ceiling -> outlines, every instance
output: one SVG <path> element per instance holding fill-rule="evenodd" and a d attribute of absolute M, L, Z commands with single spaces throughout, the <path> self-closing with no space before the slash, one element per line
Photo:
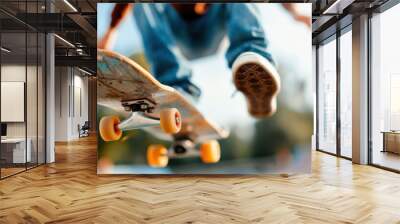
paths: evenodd
<path fill-rule="evenodd" d="M 96 57 L 96 28 L 97 24 L 96 9 L 96 1 L 92 0 L 47 0 L 47 5 L 45 0 L 0 0 L 0 24 L 2 32 L 2 46 L 7 46 L 8 49 L 13 49 L 7 55 L 10 60 L 13 58 L 22 58 L 26 55 L 31 59 L 37 48 L 31 44 L 26 45 L 25 39 L 29 42 L 31 38 L 30 32 L 38 33 L 49 32 L 56 33 L 55 43 L 56 65 L 67 65 L 71 66 L 71 62 L 76 63 L 72 65 L 86 68 L 94 73 L 96 69 L 95 65 Z M 25 32 L 28 32 L 27 38 L 25 38 Z M 24 46 L 28 46 L 26 51 Z"/>
<path fill-rule="evenodd" d="M 8 43 L 10 47 L 15 48 L 15 54 L 25 54 L 24 49 L 25 43 L 24 34 L 17 34 L 26 31 L 53 32 L 62 38 L 55 38 L 56 52 L 56 63 L 59 65 L 70 65 L 72 61 L 78 66 L 86 66 L 95 72 L 96 50 L 96 28 L 97 24 L 96 5 L 99 2 L 110 2 L 101 0 L 47 0 L 47 6 L 45 0 L 0 0 L 0 25 L 3 33 L 9 33 L 3 35 L 3 44 Z M 300 2 L 313 3 L 312 11 L 313 15 L 312 19 L 313 25 L 313 43 L 331 34 L 328 32 L 336 32 L 333 28 L 338 21 L 346 17 L 350 17 L 383 4 L 389 0 L 295 0 L 292 2 Z M 31 51 L 30 47 L 34 44 L 28 44 L 28 55 Z M 287 2 L 280 0 L 268 1 L 271 2 Z M 116 0 L 115 2 L 127 2 L 123 0 Z"/>
<path fill-rule="evenodd" d="M 366 12 L 375 10 L 391 0 L 313 0 L 313 16 L 312 21 L 313 23 L 312 28 L 313 44 L 316 44 L 329 37 L 336 33 L 336 31 L 342 29 L 347 26 L 351 24 L 354 17 Z"/>

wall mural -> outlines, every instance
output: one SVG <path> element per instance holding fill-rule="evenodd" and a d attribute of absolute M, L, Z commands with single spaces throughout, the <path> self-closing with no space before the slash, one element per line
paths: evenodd
<path fill-rule="evenodd" d="M 98 47 L 97 66 L 98 104 L 97 108 L 98 126 L 98 174 L 192 174 L 289 173 L 310 172 L 311 152 L 311 138 L 313 130 L 313 109 L 311 57 L 311 4 L 305 3 L 274 4 L 270 3 L 195 3 L 189 4 L 167 3 L 142 3 L 128 4 L 98 3 Z"/>

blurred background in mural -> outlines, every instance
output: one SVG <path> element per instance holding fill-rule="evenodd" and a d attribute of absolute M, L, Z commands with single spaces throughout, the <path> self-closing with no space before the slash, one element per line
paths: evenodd
<path fill-rule="evenodd" d="M 98 173 L 102 174 L 159 173 L 301 173 L 310 171 L 311 149 L 311 138 L 313 127 L 313 108 L 311 58 L 311 30 L 307 23 L 295 18 L 282 4 L 268 3 L 256 3 L 260 10 L 263 25 L 270 43 L 269 47 L 277 63 L 277 68 L 281 77 L 282 89 L 278 99 L 278 111 L 273 117 L 260 120 L 255 119 L 248 115 L 245 98 L 240 93 L 236 93 L 232 80 L 232 74 L 223 56 L 230 42 L 225 38 L 217 54 L 199 59 L 189 61 L 193 71 L 193 77 L 192 81 L 202 89 L 202 95 L 196 107 L 208 118 L 231 132 L 229 138 L 220 141 L 221 147 L 221 161 L 216 164 L 202 164 L 199 158 L 187 159 L 171 159 L 167 167 L 159 169 L 149 167 L 146 162 L 146 149 L 149 144 L 160 143 L 168 146 L 172 143 L 161 141 L 145 131 L 135 130 L 125 132 L 122 140 L 115 142 L 103 142 L 99 137 L 98 152 Z M 134 60 L 145 68 L 149 69 L 143 50 L 142 39 L 132 15 L 128 16 L 118 28 L 119 34 L 112 49 Z M 103 36 L 110 23 L 114 3 L 98 3 L 98 25 L 97 32 L 98 40 Z M 311 4 L 296 3 L 292 5 L 306 18 L 311 16 Z M 103 116 L 116 113 L 98 105 L 98 120 Z"/>

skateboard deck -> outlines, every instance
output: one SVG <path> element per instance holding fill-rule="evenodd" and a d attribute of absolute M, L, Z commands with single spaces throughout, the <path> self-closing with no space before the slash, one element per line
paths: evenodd
<path fill-rule="evenodd" d="M 189 139 L 196 144 L 201 143 L 207 140 L 213 140 L 225 138 L 229 135 L 228 131 L 221 128 L 203 116 L 198 109 L 181 94 L 173 88 L 162 84 L 158 81 L 146 70 L 132 60 L 126 57 L 111 51 L 98 49 L 97 66 L 98 104 L 112 109 L 118 112 L 128 115 L 133 112 L 127 111 L 123 105 L 127 102 L 134 102 L 144 100 L 150 103 L 154 107 L 152 111 L 146 115 L 156 119 L 160 117 L 160 111 L 166 108 L 175 108 L 181 113 L 181 127 L 180 131 L 174 134 L 170 134 L 164 133 L 158 126 L 146 127 L 143 124 L 143 129 L 148 131 L 157 137 L 168 140 L 175 140 L 185 138 Z M 133 118 L 132 122 L 136 122 Z"/>

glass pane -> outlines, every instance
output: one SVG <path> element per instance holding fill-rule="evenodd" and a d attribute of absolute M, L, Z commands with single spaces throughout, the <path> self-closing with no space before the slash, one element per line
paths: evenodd
<path fill-rule="evenodd" d="M 1 177 L 7 176 L 34 166 L 45 161 L 45 145 L 44 141 L 45 125 L 45 77 L 44 73 L 45 55 L 45 35 L 39 33 L 20 21 L 12 18 L 0 11 L 0 18 L 7 23 L 0 23 L 1 43 L 1 84 L 2 102 L 1 106 L 2 136 L 2 142 L 0 150 L 0 157 Z M 45 12 L 45 1 L 29 1 L 21 0 L 19 1 L 1 1 L 1 7 L 15 15 L 22 20 L 39 19 L 32 14 Z M 39 21 L 30 21 L 34 23 Z"/>
<path fill-rule="evenodd" d="M 37 152 L 38 148 L 37 140 L 38 124 L 37 114 L 38 106 L 37 108 L 38 101 L 38 97 L 37 93 L 38 87 L 38 66 L 37 68 L 38 60 L 38 48 L 37 50 L 38 42 L 38 37 L 36 32 L 27 33 L 28 62 L 27 65 L 27 80 L 26 84 L 27 90 L 26 98 L 27 108 L 26 106 L 27 114 L 27 141 L 28 145 L 27 149 L 31 152 L 27 154 L 31 156 L 27 163 L 28 168 L 33 167 L 37 165 L 37 160 L 38 156 Z"/>
<path fill-rule="evenodd" d="M 352 32 L 350 31 L 340 36 L 340 62 L 341 66 L 340 81 L 340 109 L 341 131 L 341 155 L 351 158 L 352 156 Z"/>
<path fill-rule="evenodd" d="M 1 50 L 2 57 L 1 58 L 1 120 L 3 127 L 2 139 L 1 141 L 2 177 L 8 176 L 21 171 L 25 170 L 25 164 L 27 160 L 30 161 L 30 151 L 26 151 L 26 130 L 25 107 L 26 74 L 26 33 L 22 32 L 16 33 L 1 33 L 1 42 L 2 48 L 7 50 Z"/>
<path fill-rule="evenodd" d="M 46 57 L 45 50 L 45 35 L 40 33 L 38 36 L 39 40 L 38 41 L 38 61 L 39 59 L 38 68 L 38 79 L 37 77 L 38 83 L 38 145 L 38 164 L 42 164 L 45 163 L 45 68 L 45 55 Z"/>
<path fill-rule="evenodd" d="M 318 75 L 318 94 L 319 108 L 318 137 L 318 149 L 326 151 L 332 153 L 336 153 L 336 40 L 334 40 L 322 45 L 318 49 L 318 62 L 319 66 Z"/>
<path fill-rule="evenodd" d="M 372 27 L 373 31 L 372 42 L 373 46 L 372 63 L 372 78 L 371 82 L 372 92 L 372 131 L 372 163 L 398 170 L 400 170 L 400 105 L 399 101 L 400 91 L 400 64 L 398 58 L 398 53 L 400 50 L 400 34 L 396 28 L 400 19 L 400 5 L 398 5 L 380 14 L 375 15 L 372 19 Z"/>

